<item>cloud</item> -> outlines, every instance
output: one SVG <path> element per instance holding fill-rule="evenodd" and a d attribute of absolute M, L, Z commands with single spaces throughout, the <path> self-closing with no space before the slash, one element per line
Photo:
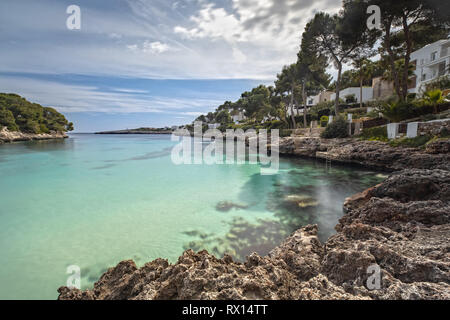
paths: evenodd
<path fill-rule="evenodd" d="M 304 26 L 317 10 L 335 12 L 341 7 L 340 0 L 156 0 L 137 0 L 115 1 L 95 4 L 87 0 L 78 0 L 82 13 L 82 29 L 76 32 L 67 30 L 65 26 L 65 3 L 51 0 L 40 0 L 39 5 L 29 0 L 25 11 L 23 2 L 12 0 L 1 0 L 0 5 L 0 41 L 2 45 L 0 52 L 0 72 L 15 72 L 98 75 L 147 78 L 176 79 L 244 79 L 273 80 L 282 67 L 295 61 Z"/>
<path fill-rule="evenodd" d="M 167 44 L 156 41 L 155 42 L 145 41 L 143 44 L 143 51 L 145 52 L 156 53 L 158 54 L 163 53 L 169 50 L 169 46 Z"/>
<path fill-rule="evenodd" d="M 164 96 L 153 95 L 145 90 L 138 90 L 122 88 L 113 88 L 110 90 L 102 89 L 97 86 L 92 86 L 68 84 L 48 80 L 34 79 L 18 76 L 7 76 L 5 77 L 0 77 L 0 86 L 4 92 L 13 92 L 21 95 L 31 101 L 39 103 L 46 106 L 51 106 L 56 108 L 62 112 L 94 112 L 117 113 L 134 113 L 138 112 L 147 113 L 156 113 L 192 115 L 209 110 L 221 104 L 223 100 L 219 99 Z"/>

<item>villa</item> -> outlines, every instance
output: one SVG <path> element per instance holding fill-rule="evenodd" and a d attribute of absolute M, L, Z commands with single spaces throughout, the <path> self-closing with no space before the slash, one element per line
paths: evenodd
<path fill-rule="evenodd" d="M 416 51 L 411 54 L 411 61 L 416 67 L 409 90 L 410 93 L 420 93 L 423 91 L 426 84 L 442 76 L 450 74 L 450 39 L 446 39 L 444 40 L 440 40 L 424 47 Z"/>
<path fill-rule="evenodd" d="M 361 95 L 360 88 L 358 87 L 350 87 L 340 91 L 340 98 L 344 100 L 345 102 L 346 97 L 350 96 L 354 96 L 356 100 L 357 104 L 358 103 L 362 100 L 362 103 L 367 102 L 373 99 L 373 88 L 371 87 L 363 87 L 362 90 L 362 98 L 361 100 Z M 332 101 L 334 101 L 336 97 L 336 95 L 334 92 L 331 96 Z"/>
<path fill-rule="evenodd" d="M 232 115 L 232 121 L 236 124 L 237 124 L 242 121 L 246 120 L 246 118 L 243 112 L 241 111 L 237 112 L 239 113 L 233 114 Z"/>

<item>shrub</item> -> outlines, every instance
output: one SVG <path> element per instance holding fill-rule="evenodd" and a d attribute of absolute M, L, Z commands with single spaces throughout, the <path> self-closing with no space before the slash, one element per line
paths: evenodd
<path fill-rule="evenodd" d="M 320 123 L 321 127 L 325 127 L 327 126 L 329 121 L 329 117 L 324 115 L 324 117 L 323 115 L 320 119 Z"/>
<path fill-rule="evenodd" d="M 428 103 L 433 106 L 433 113 L 437 114 L 438 112 L 438 104 L 443 103 L 444 101 L 444 99 L 442 91 L 439 89 L 434 89 L 436 90 L 432 90 L 425 92 L 424 96 L 424 100 Z"/>
<path fill-rule="evenodd" d="M 340 138 L 344 138 L 348 137 L 349 133 L 349 125 L 347 121 L 341 117 L 339 117 L 327 126 L 325 130 L 321 135 L 321 137 L 327 139 Z"/>
<path fill-rule="evenodd" d="M 414 138 L 404 138 L 392 140 L 389 144 L 394 147 L 398 147 L 401 146 L 406 147 L 417 148 L 425 146 L 429 141 L 433 139 L 433 136 L 427 135 L 423 135 L 425 136 L 418 136 Z"/>
<path fill-rule="evenodd" d="M 415 107 L 411 102 L 397 101 L 396 102 L 386 103 L 381 106 L 381 111 L 383 115 L 387 118 L 392 121 L 397 122 L 407 119 L 412 118 L 416 115 L 414 111 Z"/>
<path fill-rule="evenodd" d="M 281 129 L 279 132 L 279 134 L 281 138 L 286 137 L 288 137 L 292 135 L 293 130 L 287 129 Z"/>
<path fill-rule="evenodd" d="M 364 129 L 362 130 L 361 139 L 365 140 L 374 141 L 388 141 L 387 129 L 386 125 L 382 127 L 376 127 Z"/>
<path fill-rule="evenodd" d="M 356 103 L 357 101 L 355 94 L 348 94 L 350 95 L 346 95 L 345 98 L 345 103 L 352 104 L 352 103 Z"/>
<path fill-rule="evenodd" d="M 437 79 L 426 84 L 425 89 L 427 91 L 439 89 L 442 90 L 449 89 L 450 87 L 450 76 L 448 75 L 446 76 L 442 76 Z"/>

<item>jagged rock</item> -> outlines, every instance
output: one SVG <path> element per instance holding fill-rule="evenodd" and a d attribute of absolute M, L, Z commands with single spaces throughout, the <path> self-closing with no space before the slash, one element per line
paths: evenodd
<path fill-rule="evenodd" d="M 429 144 L 426 150 L 415 148 L 391 147 L 388 143 L 377 141 L 360 141 L 356 139 L 349 138 L 343 139 L 325 139 L 309 137 L 289 137 L 280 139 L 279 148 L 281 154 L 323 159 L 328 158 L 334 161 L 347 164 L 356 164 L 381 170 L 394 171 L 403 170 L 409 168 L 427 169 L 431 168 L 436 169 L 450 170 L 450 154 L 448 150 L 450 139 L 440 139 Z"/>

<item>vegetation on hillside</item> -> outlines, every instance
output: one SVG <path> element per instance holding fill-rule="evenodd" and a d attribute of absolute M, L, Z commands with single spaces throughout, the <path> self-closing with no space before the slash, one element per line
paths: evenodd
<path fill-rule="evenodd" d="M 307 24 L 302 36 L 296 62 L 283 67 L 273 86 L 262 85 L 242 94 L 240 99 L 235 102 L 228 101 L 206 116 L 201 116 L 197 120 L 207 123 L 220 123 L 220 130 L 231 128 L 260 128 L 267 127 L 266 122 L 277 121 L 277 127 L 284 129 L 295 129 L 301 127 L 309 127 L 311 121 L 319 121 L 325 116 L 346 117 L 346 112 L 351 112 L 355 118 L 378 118 L 380 111 L 385 118 L 394 121 L 401 121 L 419 117 L 429 116 L 447 110 L 449 99 L 445 90 L 450 87 L 449 77 L 443 77 L 424 88 L 429 94 L 416 97 L 407 93 L 415 67 L 411 57 L 412 52 L 447 36 L 450 30 L 450 13 L 446 4 L 440 0 L 344 0 L 342 8 L 336 15 L 318 11 Z M 357 98 L 353 95 L 341 97 L 340 90 L 350 87 L 360 87 L 360 95 L 364 86 L 370 86 L 374 77 L 380 77 L 393 83 L 395 95 L 383 101 L 377 101 L 355 104 Z M 369 30 L 366 23 L 368 17 L 367 8 L 372 5 L 380 6 L 382 14 L 380 29 Z M 324 90 L 336 92 L 335 101 L 329 101 L 329 96 L 311 108 L 307 98 L 315 95 Z M 338 74 L 336 81 L 332 82 L 331 77 L 326 71 L 330 66 L 334 66 Z M 247 118 L 236 124 L 231 117 L 242 114 Z M 353 65 L 352 70 L 344 71 L 342 65 Z M 357 106 L 361 112 L 355 113 Z M 444 94 L 439 93 L 436 89 L 442 90 Z"/>
<path fill-rule="evenodd" d="M 0 129 L 6 127 L 11 131 L 19 131 L 27 133 L 35 133 L 33 134 L 56 132 L 65 132 L 73 130 L 73 123 L 69 122 L 63 115 L 52 108 L 48 107 L 44 107 L 38 104 L 30 102 L 18 95 L 14 94 L 10 94 L 0 93 Z"/>

